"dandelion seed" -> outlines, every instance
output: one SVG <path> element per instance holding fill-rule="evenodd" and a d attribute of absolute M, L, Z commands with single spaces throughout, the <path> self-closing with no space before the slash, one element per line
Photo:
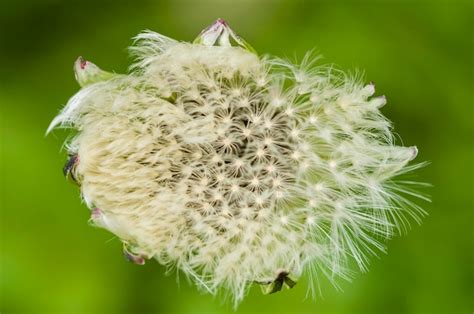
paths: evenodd
<path fill-rule="evenodd" d="M 212 156 L 211 161 L 214 163 L 220 163 L 218 162 L 222 161 L 222 157 L 221 156 L 216 154 L 217 155 Z"/>
<path fill-rule="evenodd" d="M 249 128 L 245 128 L 242 130 L 242 134 L 246 137 L 247 137 L 247 138 L 251 136 L 252 132 Z"/>
<path fill-rule="evenodd" d="M 318 122 L 318 118 L 316 116 L 312 115 L 311 115 L 308 120 L 310 124 L 316 124 Z"/>
<path fill-rule="evenodd" d="M 274 174 L 276 172 L 276 168 L 274 164 L 271 164 L 267 166 L 266 169 L 269 174 Z"/>
<path fill-rule="evenodd" d="M 268 146 L 273 144 L 273 139 L 269 137 L 266 137 L 264 140 L 264 144 Z"/>
<path fill-rule="evenodd" d="M 285 114 L 291 117 L 294 115 L 295 111 L 295 109 L 290 107 L 289 107 L 285 110 Z"/>
<path fill-rule="evenodd" d="M 261 158 L 265 156 L 265 150 L 261 148 L 259 148 L 256 152 L 256 156 L 259 158 Z"/>
<path fill-rule="evenodd" d="M 252 184 L 250 185 L 257 186 L 260 184 L 260 181 L 258 177 L 253 177 L 255 178 L 252 178 L 250 182 Z"/>
<path fill-rule="evenodd" d="M 300 152 L 299 151 L 295 151 L 291 154 L 291 158 L 295 160 L 299 160 L 301 156 Z"/>
<path fill-rule="evenodd" d="M 389 122 L 378 109 L 387 103 L 385 96 L 373 97 L 376 88 L 317 64 L 309 53 L 299 66 L 274 57 L 259 57 L 251 46 L 233 31 L 225 21 L 219 19 L 201 33 L 193 43 L 180 42 L 150 31 L 139 34 L 131 50 L 136 59 L 128 75 L 107 72 L 81 57 L 74 63 L 74 72 L 81 89 L 54 119 L 47 132 L 57 127 L 75 128 L 78 133 L 66 146 L 71 157 L 64 168 L 64 174 L 80 184 L 82 198 L 91 209 L 91 222 L 114 233 L 124 244 L 124 256 L 138 265 L 152 258 L 169 267 L 181 270 L 201 288 L 214 295 L 222 289 L 230 293 L 236 305 L 243 299 L 252 283 L 257 283 L 270 293 L 293 287 L 297 278 L 307 271 L 312 286 L 321 273 L 333 280 L 338 277 L 348 278 L 346 267 L 352 258 L 365 271 L 369 257 L 384 249 L 385 240 L 407 227 L 410 216 L 418 223 L 425 212 L 405 196 L 424 198 L 413 190 L 413 183 L 397 182 L 396 177 L 421 166 L 408 164 L 417 154 L 416 147 L 395 146 Z"/>
<path fill-rule="evenodd" d="M 238 192 L 240 188 L 237 184 L 233 184 L 231 187 L 231 192 L 236 193 Z"/>
<path fill-rule="evenodd" d="M 277 97 L 278 98 L 271 99 L 271 100 L 270 104 L 276 107 L 280 107 L 286 102 L 282 99 Z"/>
<path fill-rule="evenodd" d="M 306 218 L 306 223 L 309 225 L 314 225 L 315 223 L 315 218 L 311 216 L 310 216 Z"/>
<path fill-rule="evenodd" d="M 273 122 L 269 119 L 267 120 L 265 120 L 264 125 L 265 128 L 270 129 L 272 128 L 273 124 Z"/>
<path fill-rule="evenodd" d="M 324 190 L 324 186 L 322 182 L 321 184 L 320 182 L 314 185 L 314 190 L 318 192 L 320 192 Z"/>
<path fill-rule="evenodd" d="M 255 199 L 255 204 L 259 206 L 263 205 L 264 203 L 264 198 L 260 196 L 256 196 Z"/>
<path fill-rule="evenodd" d="M 291 129 L 290 136 L 293 138 L 298 138 L 300 134 L 300 131 L 297 129 L 293 129 L 292 131 Z"/>
<path fill-rule="evenodd" d="M 221 182 L 225 180 L 225 178 L 224 174 L 221 173 L 216 175 L 216 180 L 217 182 Z"/>

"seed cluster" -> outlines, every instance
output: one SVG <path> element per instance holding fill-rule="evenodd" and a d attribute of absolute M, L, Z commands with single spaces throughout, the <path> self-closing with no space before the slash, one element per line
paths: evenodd
<path fill-rule="evenodd" d="M 316 60 L 309 53 L 299 65 L 271 57 L 261 58 L 241 47 L 181 43 L 152 32 L 145 32 L 137 37 L 137 45 L 132 49 L 138 59 L 129 75 L 113 75 L 80 58 L 76 65 L 76 76 L 83 87 L 54 120 L 51 127 L 59 125 L 76 128 L 79 132 L 68 144 L 69 153 L 73 156 L 66 169 L 80 183 L 82 196 L 90 208 L 93 222 L 117 235 L 125 244 L 126 256 L 139 264 L 148 258 L 155 258 L 162 264 L 178 268 L 205 290 L 215 293 L 222 287 L 231 293 L 236 303 L 242 300 L 251 282 L 270 282 L 281 277 L 280 288 L 287 275 L 297 279 L 305 270 L 312 277 L 321 274 L 346 276 L 348 260 L 352 257 L 363 271 L 367 268 L 367 257 L 384 248 L 384 240 L 407 227 L 409 215 L 418 221 L 423 214 L 422 209 L 404 198 L 403 194 L 419 195 L 410 188 L 411 182 L 395 182 L 392 178 L 421 166 L 406 166 L 417 154 L 416 148 L 395 146 L 390 125 L 378 109 L 386 103 L 385 97 L 374 97 L 374 84 L 363 85 L 356 79 L 328 68 L 314 65 Z M 220 29 L 229 30 L 228 25 L 218 21 Z"/>

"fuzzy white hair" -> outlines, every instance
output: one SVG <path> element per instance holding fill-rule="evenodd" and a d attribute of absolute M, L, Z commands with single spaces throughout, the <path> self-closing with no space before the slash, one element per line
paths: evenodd
<path fill-rule="evenodd" d="M 391 178 L 418 168 L 421 164 L 407 165 L 417 154 L 416 147 L 395 146 L 390 123 L 378 109 L 386 103 L 385 96 L 374 97 L 374 84 L 362 85 L 360 81 L 329 68 L 314 65 L 315 58 L 308 54 L 299 65 L 271 57 L 258 57 L 244 40 L 235 34 L 224 21 L 218 20 L 193 43 L 180 42 L 149 31 L 138 35 L 132 51 L 137 58 L 128 75 L 118 75 L 103 71 L 93 64 L 80 58 L 75 65 L 76 78 L 83 87 L 53 121 L 48 131 L 58 126 L 75 128 L 79 133 L 66 145 L 73 159 L 64 169 L 80 184 L 82 196 L 91 209 L 92 221 L 120 238 L 130 259 L 138 263 L 152 257 L 164 265 L 177 268 L 210 293 L 227 290 L 237 305 L 252 283 L 271 284 L 283 273 L 296 279 L 306 271 L 311 277 L 324 274 L 331 278 L 348 275 L 348 262 L 352 257 L 361 269 L 366 270 L 369 256 L 384 250 L 385 240 L 408 227 L 409 216 L 419 222 L 425 211 L 404 196 L 424 197 L 412 190 L 413 182 L 395 181 Z"/>

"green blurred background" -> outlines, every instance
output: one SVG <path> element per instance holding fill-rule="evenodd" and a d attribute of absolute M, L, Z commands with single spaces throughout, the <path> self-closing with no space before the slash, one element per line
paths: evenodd
<path fill-rule="evenodd" d="M 259 287 L 254 288 L 235 313 L 470 313 L 474 311 L 473 288 L 473 4 L 467 1 L 334 1 L 116 1 L 2 0 L 0 11 L 1 199 L 1 290 L 0 313 L 233 313 L 231 306 L 217 298 L 201 294 L 180 275 L 178 286 L 175 274 L 166 277 L 163 267 L 152 261 L 141 267 L 124 261 L 119 241 L 105 231 L 88 226 L 89 211 L 80 201 L 77 187 L 66 182 L 61 172 L 66 156 L 60 148 L 68 132 L 56 131 L 45 139 L 44 134 L 49 123 L 61 107 L 78 89 L 72 70 L 72 63 L 79 54 L 106 69 L 124 73 L 131 61 L 126 52 L 133 36 L 143 29 L 150 29 L 181 40 L 191 40 L 206 26 L 219 17 L 224 18 L 260 52 L 300 59 L 308 49 L 315 48 L 324 55 L 323 62 L 336 64 L 344 70 L 365 69 L 366 78 L 376 83 L 377 93 L 388 95 L 388 105 L 382 110 L 393 122 L 405 145 L 419 145 L 419 161 L 428 160 L 432 164 L 416 173 L 419 180 L 432 183 L 434 187 L 425 191 L 432 195 L 433 203 L 424 205 L 429 213 L 422 226 L 414 226 L 407 236 L 397 238 L 389 243 L 388 254 L 372 260 L 370 272 L 357 275 L 352 283 L 340 282 L 343 292 L 337 290 L 325 281 L 321 282 L 323 295 L 315 301 L 305 299 L 306 283 L 304 278 L 294 289 L 268 296 L 261 295 Z"/>

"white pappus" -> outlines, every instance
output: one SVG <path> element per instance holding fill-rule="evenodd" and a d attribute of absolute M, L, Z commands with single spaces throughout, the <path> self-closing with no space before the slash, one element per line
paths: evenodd
<path fill-rule="evenodd" d="M 405 196 L 426 198 L 413 190 L 415 182 L 392 179 L 423 166 L 409 163 L 417 154 L 416 147 L 395 146 L 390 123 L 379 110 L 386 102 L 385 96 L 375 96 L 374 84 L 363 85 L 359 80 L 328 67 L 315 65 L 316 59 L 309 53 L 299 65 L 271 56 L 259 57 L 248 43 L 233 32 L 226 22 L 220 19 L 201 33 L 193 43 L 180 42 L 150 31 L 140 33 L 131 51 L 137 57 L 128 75 L 120 75 L 104 71 L 80 57 L 74 65 L 76 77 L 82 88 L 51 123 L 48 132 L 57 127 L 75 128 L 78 134 L 66 144 L 71 158 L 64 170 L 80 185 L 82 196 L 91 210 L 91 222 L 115 234 L 124 243 L 125 253 L 130 260 L 141 264 L 152 257 L 162 264 L 182 271 L 201 288 L 214 294 L 221 290 L 229 292 L 236 306 L 242 300 L 251 284 L 258 283 L 274 293 L 284 286 L 292 287 L 299 276 L 306 272 L 312 280 L 310 290 L 317 284 L 317 276 L 323 274 L 331 278 L 349 276 L 348 263 L 353 258 L 361 270 L 366 270 L 369 257 L 384 249 L 386 240 L 407 229 L 410 219 L 419 222 L 425 212 Z"/>

